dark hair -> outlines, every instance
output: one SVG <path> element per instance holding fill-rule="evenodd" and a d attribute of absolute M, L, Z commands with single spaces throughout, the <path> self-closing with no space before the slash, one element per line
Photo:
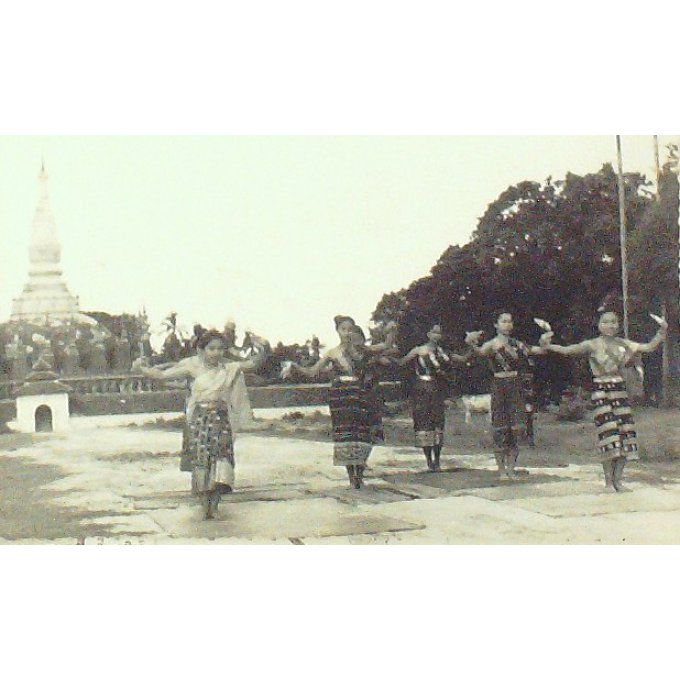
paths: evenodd
<path fill-rule="evenodd" d="M 213 340 L 219 340 L 225 346 L 225 340 L 222 333 L 214 329 L 210 329 L 212 330 L 205 331 L 198 340 L 196 344 L 197 344 L 198 349 L 204 350 Z"/>
<path fill-rule="evenodd" d="M 350 322 L 354 326 L 356 326 L 356 323 L 352 317 L 344 315 L 338 315 L 334 317 L 334 321 L 336 330 L 338 329 L 340 325 L 344 322 Z"/>
<path fill-rule="evenodd" d="M 618 312 L 614 309 L 610 309 L 604 308 L 606 309 L 599 309 L 598 311 L 597 320 L 598 324 L 599 322 L 603 316 L 607 314 L 611 314 L 614 315 L 620 322 L 620 316 Z"/>

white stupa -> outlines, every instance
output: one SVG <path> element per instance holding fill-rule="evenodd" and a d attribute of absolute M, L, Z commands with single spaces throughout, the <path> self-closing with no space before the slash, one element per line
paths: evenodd
<path fill-rule="evenodd" d="M 46 325 L 54 321 L 78 320 L 80 316 L 78 298 L 71 295 L 63 278 L 63 273 L 60 265 L 61 257 L 61 248 L 49 199 L 47 183 L 48 176 L 43 162 L 39 176 L 40 188 L 40 196 L 33 220 L 29 252 L 29 278 L 20 296 L 14 299 L 10 318 L 10 322 L 25 322 Z"/>

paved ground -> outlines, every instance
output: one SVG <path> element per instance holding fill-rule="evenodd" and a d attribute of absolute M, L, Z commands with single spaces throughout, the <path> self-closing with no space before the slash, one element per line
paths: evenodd
<path fill-rule="evenodd" d="M 0 435 L 0 540 L 24 542 L 103 543 L 273 543 L 292 544 L 589 543 L 680 543 L 680 485 L 675 482 L 677 471 L 657 477 L 651 485 L 640 473 L 631 475 L 632 494 L 602 495 L 600 467 L 593 464 L 530 468 L 514 483 L 497 481 L 491 456 L 478 450 L 455 457 L 445 454 L 442 474 L 424 473 L 422 454 L 412 447 L 375 447 L 365 490 L 349 490 L 343 469 L 331 466 L 332 445 L 328 443 L 245 434 L 237 442 L 237 491 L 222 502 L 219 519 L 206 523 L 188 491 L 188 475 L 178 470 L 179 432 L 126 427 L 127 418 L 76 419 L 68 436 Z"/>

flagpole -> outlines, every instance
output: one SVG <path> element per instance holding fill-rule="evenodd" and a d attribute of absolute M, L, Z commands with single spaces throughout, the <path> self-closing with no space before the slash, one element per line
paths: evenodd
<path fill-rule="evenodd" d="M 661 196 L 660 195 L 660 180 L 661 176 L 659 147 L 658 138 L 658 134 L 653 136 L 654 143 L 655 165 L 656 174 L 657 190 L 657 197 Z"/>
<path fill-rule="evenodd" d="M 625 190 L 621 146 L 621 135 L 616 135 L 617 158 L 618 164 L 618 183 L 619 205 L 620 231 L 621 271 L 623 306 L 623 323 L 624 337 L 628 338 L 629 334 L 628 303 L 628 281 L 627 258 L 627 236 L 625 206 Z"/>
<path fill-rule="evenodd" d="M 669 382 L 670 372 L 670 353 L 671 349 L 668 337 L 664 341 L 662 347 L 662 396 L 664 403 L 670 398 L 670 386 Z M 660 157 L 659 150 L 658 135 L 653 135 L 654 145 L 654 152 L 657 186 L 657 203 L 661 202 L 660 184 L 661 180 Z M 667 318 L 667 311 L 665 301 L 661 299 L 661 316 Z"/>

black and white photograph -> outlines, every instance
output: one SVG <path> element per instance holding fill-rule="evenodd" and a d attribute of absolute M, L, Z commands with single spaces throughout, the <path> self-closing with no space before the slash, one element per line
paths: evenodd
<path fill-rule="evenodd" d="M 580 137 L 61 137 L 1 139 L 4 232 L 11 257 L 3 272 L 1 506 L 0 532 L 4 541 L 125 543 L 460 544 L 679 543 L 680 511 L 680 359 L 678 343 L 678 144 L 680 136 Z M 481 176 L 469 170 L 492 147 L 496 154 L 493 171 Z"/>
<path fill-rule="evenodd" d="M 91 3 L 27 1 L 0 9 L 0 475 L 1 673 L 3 677 L 174 677 L 417 678 L 658 678 L 672 674 L 680 591 L 675 574 L 680 548 L 680 116 L 674 7 L 572 3 L 475 3 L 289 0 Z"/>

